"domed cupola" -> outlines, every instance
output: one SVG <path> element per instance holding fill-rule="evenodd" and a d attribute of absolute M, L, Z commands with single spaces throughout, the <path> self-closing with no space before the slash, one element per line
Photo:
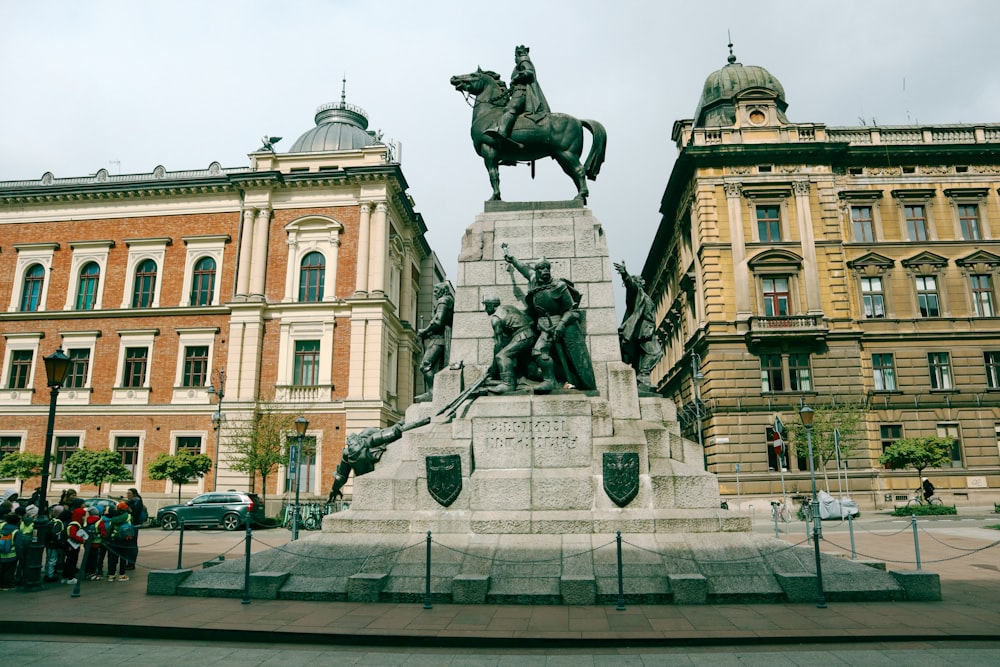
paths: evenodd
<path fill-rule="evenodd" d="M 711 127 L 756 126 L 789 123 L 784 113 L 787 106 L 784 90 L 780 82 L 763 67 L 743 65 L 737 61 L 730 42 L 728 64 L 707 77 L 694 117 L 694 127 Z"/>
<path fill-rule="evenodd" d="M 322 105 L 317 109 L 315 117 L 315 127 L 302 134 L 289 149 L 288 153 L 319 152 L 353 150 L 380 143 L 373 133 L 368 131 L 368 116 L 362 108 L 346 103 L 344 89 L 338 104 L 333 102 Z"/>

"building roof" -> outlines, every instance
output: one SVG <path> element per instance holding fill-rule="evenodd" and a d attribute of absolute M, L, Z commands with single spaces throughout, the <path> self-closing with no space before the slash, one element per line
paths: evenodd
<path fill-rule="evenodd" d="M 736 98 L 749 91 L 757 91 L 769 94 L 774 97 L 777 104 L 779 117 L 782 122 L 788 122 L 783 113 L 787 106 L 784 90 L 780 82 L 765 68 L 751 65 L 745 66 L 737 61 L 732 51 L 732 44 L 729 44 L 730 52 L 727 65 L 709 75 L 704 84 L 703 91 L 694 115 L 694 126 L 699 127 L 732 126 L 736 120 Z"/>
<path fill-rule="evenodd" d="M 357 106 L 346 103 L 342 95 L 341 101 L 322 105 L 317 109 L 315 117 L 315 127 L 302 134 L 289 149 L 288 153 L 322 152 L 358 149 L 380 143 L 373 133 L 368 131 L 368 117 L 364 110 Z"/>

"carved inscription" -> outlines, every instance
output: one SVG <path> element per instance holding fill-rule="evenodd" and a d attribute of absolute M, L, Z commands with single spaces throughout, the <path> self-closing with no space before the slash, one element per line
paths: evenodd
<path fill-rule="evenodd" d="M 547 416 L 526 418 L 489 418 L 476 420 L 474 428 L 474 444 L 477 463 L 492 468 L 507 468 L 526 467 L 539 464 L 546 466 L 567 464 L 567 458 L 572 459 L 578 458 L 574 453 L 581 444 L 579 436 L 570 426 L 570 421 L 565 417 Z"/>

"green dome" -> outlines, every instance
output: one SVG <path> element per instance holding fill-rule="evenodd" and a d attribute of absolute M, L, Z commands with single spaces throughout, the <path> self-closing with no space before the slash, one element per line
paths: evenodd
<path fill-rule="evenodd" d="M 351 150 L 373 145 L 379 143 L 372 133 L 367 131 L 368 123 L 367 114 L 359 107 L 348 104 L 342 99 L 339 103 L 331 103 L 320 106 L 315 116 L 315 127 L 302 134 L 288 151 L 289 153 Z"/>
<path fill-rule="evenodd" d="M 768 70 L 758 66 L 745 66 L 737 61 L 731 50 L 727 65 L 709 75 L 704 84 L 703 91 L 696 110 L 694 120 L 694 127 L 733 126 L 736 120 L 736 99 L 740 94 L 752 90 L 760 90 L 771 94 L 777 103 L 778 115 L 781 121 L 787 122 L 784 112 L 787 107 L 784 90 L 781 84 Z"/>

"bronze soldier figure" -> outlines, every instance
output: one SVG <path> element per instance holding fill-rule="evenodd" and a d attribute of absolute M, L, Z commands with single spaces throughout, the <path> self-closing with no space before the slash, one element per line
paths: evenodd
<path fill-rule="evenodd" d="M 626 289 L 626 310 L 623 321 L 619 329 L 619 337 L 623 361 L 635 368 L 637 383 L 641 389 L 650 390 L 650 373 L 663 356 L 663 348 L 656 335 L 656 317 L 655 306 L 645 289 L 645 282 L 641 276 L 631 275 L 627 272 L 624 262 L 615 263 L 614 267 L 621 277 Z"/>
<path fill-rule="evenodd" d="M 489 390 L 494 393 L 505 393 L 516 390 L 517 385 L 517 371 L 519 361 L 525 362 L 525 354 L 531 349 L 536 337 L 532 321 L 522 310 L 510 305 L 500 305 L 500 299 L 492 294 L 483 299 L 484 308 L 490 319 L 494 335 L 494 364 L 501 382 Z"/>
<path fill-rule="evenodd" d="M 428 424 L 431 419 L 425 418 L 411 424 L 401 421 L 388 428 L 382 429 L 371 427 L 357 433 L 349 434 L 342 454 L 342 458 L 334 473 L 334 482 L 327 502 L 332 504 L 338 495 L 343 497 L 342 489 L 352 471 L 358 476 L 372 472 L 382 457 L 388 445 L 402 437 L 403 432 Z"/>
<path fill-rule="evenodd" d="M 515 66 L 510 79 L 510 96 L 497 126 L 485 131 L 485 134 L 502 138 L 521 148 L 521 144 L 510 139 L 511 132 L 519 115 L 550 113 L 550 108 L 537 80 L 535 69 L 529 55 L 529 48 L 522 45 L 515 48 Z"/>
<path fill-rule="evenodd" d="M 424 343 L 424 352 L 420 366 L 424 379 L 426 391 L 414 398 L 414 402 L 425 402 L 433 399 L 434 375 L 446 365 L 447 331 L 452 327 L 454 307 L 454 299 L 447 283 L 442 282 L 437 284 L 433 288 L 435 300 L 433 315 L 430 323 L 425 327 L 419 330 L 418 334 Z"/>
<path fill-rule="evenodd" d="M 568 383 L 579 389 L 590 390 L 596 387 L 593 369 L 583 330 L 579 323 L 581 315 L 579 308 L 581 295 L 569 280 L 552 278 L 550 261 L 543 257 L 534 264 L 524 264 L 508 253 L 506 244 L 502 244 L 504 259 L 528 280 L 529 288 L 525 299 L 529 316 L 533 318 L 539 335 L 531 353 L 543 377 L 543 383 L 535 388 L 535 392 L 546 392 L 559 388 L 561 382 Z"/>

